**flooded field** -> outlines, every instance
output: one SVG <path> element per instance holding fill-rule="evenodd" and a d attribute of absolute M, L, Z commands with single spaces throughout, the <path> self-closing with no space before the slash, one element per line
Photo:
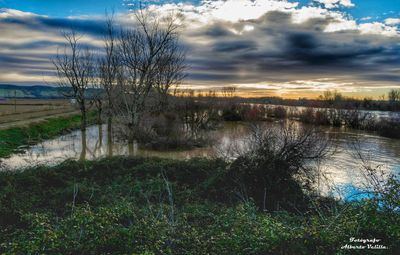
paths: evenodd
<path fill-rule="evenodd" d="M 20 148 L 21 152 L 15 153 L 8 158 L 2 159 L 0 164 L 2 169 L 18 169 L 41 164 L 54 165 L 68 159 L 98 159 L 106 156 L 125 155 L 179 159 L 187 159 L 195 157 L 234 157 L 233 147 L 237 148 L 247 140 L 250 132 L 249 125 L 242 123 L 226 123 L 223 128 L 208 133 L 214 142 L 212 146 L 179 151 L 159 151 L 146 149 L 136 144 L 127 144 L 108 135 L 106 125 L 89 127 L 86 132 L 86 139 L 82 139 L 82 131 L 75 131 L 51 140 L 46 141 L 28 148 Z M 334 145 L 334 153 L 317 166 L 323 174 L 318 187 L 321 193 L 332 193 L 336 196 L 351 198 L 356 195 L 363 186 L 364 182 L 362 171 L 362 161 L 359 157 L 360 153 L 366 163 L 374 167 L 378 167 L 387 173 L 400 173 L 400 140 L 390 139 L 377 136 L 365 132 L 335 128 L 326 128 L 322 130 L 330 135 Z M 281 125 L 277 122 L 262 122 L 261 127 L 266 129 Z"/>

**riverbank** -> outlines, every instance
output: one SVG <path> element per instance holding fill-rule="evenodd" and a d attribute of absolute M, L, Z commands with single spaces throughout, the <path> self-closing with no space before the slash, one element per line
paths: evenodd
<path fill-rule="evenodd" d="M 59 135 L 64 134 L 72 130 L 80 127 L 80 114 L 74 114 L 76 115 L 69 116 L 50 118 L 42 121 L 38 123 L 31 124 L 27 126 L 17 127 L 1 130 L 0 131 L 0 158 L 9 156 L 10 155 L 21 146 L 27 146 L 31 145 L 36 144 L 44 140 L 53 138 Z M 95 113 L 88 113 L 88 123 L 95 123 L 96 115 Z"/>
<path fill-rule="evenodd" d="M 279 210 L 263 212 L 256 208 L 251 198 L 241 200 L 233 191 L 233 183 L 229 176 L 229 164 L 221 160 L 195 159 L 184 161 L 150 158 L 129 158 L 118 157 L 95 161 L 80 162 L 68 161 L 54 167 L 38 167 L 19 172 L 0 172 L 0 179 L 0 253 L 5 254 L 195 254 L 367 254 L 396 254 L 400 246 L 400 219 L 397 212 L 379 208 L 374 200 L 348 203 L 319 198 L 301 210 Z M 372 245 L 384 245 L 384 250 L 343 250 L 346 245 L 367 245 L 353 242 L 349 238 L 366 239 L 378 238 L 379 242 Z"/>

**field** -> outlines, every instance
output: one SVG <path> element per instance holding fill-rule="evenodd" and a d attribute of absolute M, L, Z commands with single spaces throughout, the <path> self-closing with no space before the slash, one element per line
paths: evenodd
<path fill-rule="evenodd" d="M 268 255 L 279 254 L 398 254 L 400 229 L 399 218 L 396 212 L 378 208 L 377 201 L 362 201 L 358 203 L 339 203 L 327 200 L 318 200 L 314 202 L 323 204 L 323 209 L 310 209 L 306 214 L 286 211 L 264 212 L 257 209 L 252 200 L 242 201 L 237 199 L 234 181 L 231 177 L 229 163 L 219 160 L 196 159 L 180 161 L 150 158 L 110 158 L 97 161 L 80 162 L 68 161 L 54 167 L 38 167 L 16 172 L 0 172 L 0 220 L 0 254 L 140 254 L 144 255 L 167 254 L 183 254 L 187 255 L 208 254 Z M 379 238 L 377 245 L 383 245 L 381 249 L 360 252 L 352 250 L 346 251 L 342 247 L 349 244 L 349 237 L 360 237 L 368 239 Z M 287 193 L 286 198 L 294 195 Z"/>
<path fill-rule="evenodd" d="M 0 101 L 0 129 L 3 129 L 16 126 L 26 125 L 31 123 L 40 121 L 48 117 L 61 116 L 68 115 L 73 113 L 77 113 L 76 109 L 66 100 L 59 100 L 61 99 L 53 100 L 31 99 L 9 99 L 4 101 Z"/>

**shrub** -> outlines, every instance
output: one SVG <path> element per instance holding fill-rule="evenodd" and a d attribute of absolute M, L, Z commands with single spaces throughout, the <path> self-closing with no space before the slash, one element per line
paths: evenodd
<path fill-rule="evenodd" d="M 286 107 L 280 106 L 276 106 L 275 108 L 274 106 L 273 112 L 273 116 L 276 118 L 286 118 L 287 116 L 287 112 L 285 108 Z"/>
<path fill-rule="evenodd" d="M 261 209 L 276 210 L 282 207 L 286 209 L 293 209 L 293 205 L 297 205 L 302 206 L 304 201 L 302 188 L 305 188 L 309 183 L 313 181 L 314 169 L 307 164 L 311 161 L 320 159 L 324 157 L 328 150 L 329 141 L 313 129 L 307 129 L 298 130 L 293 124 L 279 129 L 262 130 L 257 127 L 254 128 L 253 133 L 249 139 L 249 143 L 248 150 L 243 152 L 232 164 L 230 174 L 233 181 L 236 185 L 237 190 L 244 199 L 252 198 Z"/>
<path fill-rule="evenodd" d="M 222 116 L 225 121 L 242 121 L 242 118 L 238 112 L 236 108 L 237 107 L 232 106 L 231 108 L 225 109 L 223 111 Z"/>
<path fill-rule="evenodd" d="M 377 130 L 379 135 L 387 137 L 392 138 L 400 139 L 400 121 L 395 119 L 386 119 L 379 121 L 376 125 Z"/>
<path fill-rule="evenodd" d="M 329 117 L 328 116 L 326 112 L 327 111 L 321 110 L 317 110 L 315 114 L 315 121 L 314 123 L 318 125 L 330 125 Z"/>
<path fill-rule="evenodd" d="M 299 117 L 301 122 L 308 123 L 314 123 L 316 118 L 315 119 L 314 113 L 314 109 L 309 107 L 302 111 L 301 112 Z"/>

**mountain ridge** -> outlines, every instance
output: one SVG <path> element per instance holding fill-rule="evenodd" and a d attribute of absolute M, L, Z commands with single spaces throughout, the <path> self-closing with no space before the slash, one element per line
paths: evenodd
<path fill-rule="evenodd" d="M 0 84 L 0 98 L 7 98 L 30 99 L 64 99 L 65 97 L 62 92 L 67 92 L 71 90 L 71 88 L 65 88 L 57 87 L 46 85 L 24 85 L 4 84 Z M 88 94 L 89 98 L 93 94 L 96 89 L 88 89 Z"/>

